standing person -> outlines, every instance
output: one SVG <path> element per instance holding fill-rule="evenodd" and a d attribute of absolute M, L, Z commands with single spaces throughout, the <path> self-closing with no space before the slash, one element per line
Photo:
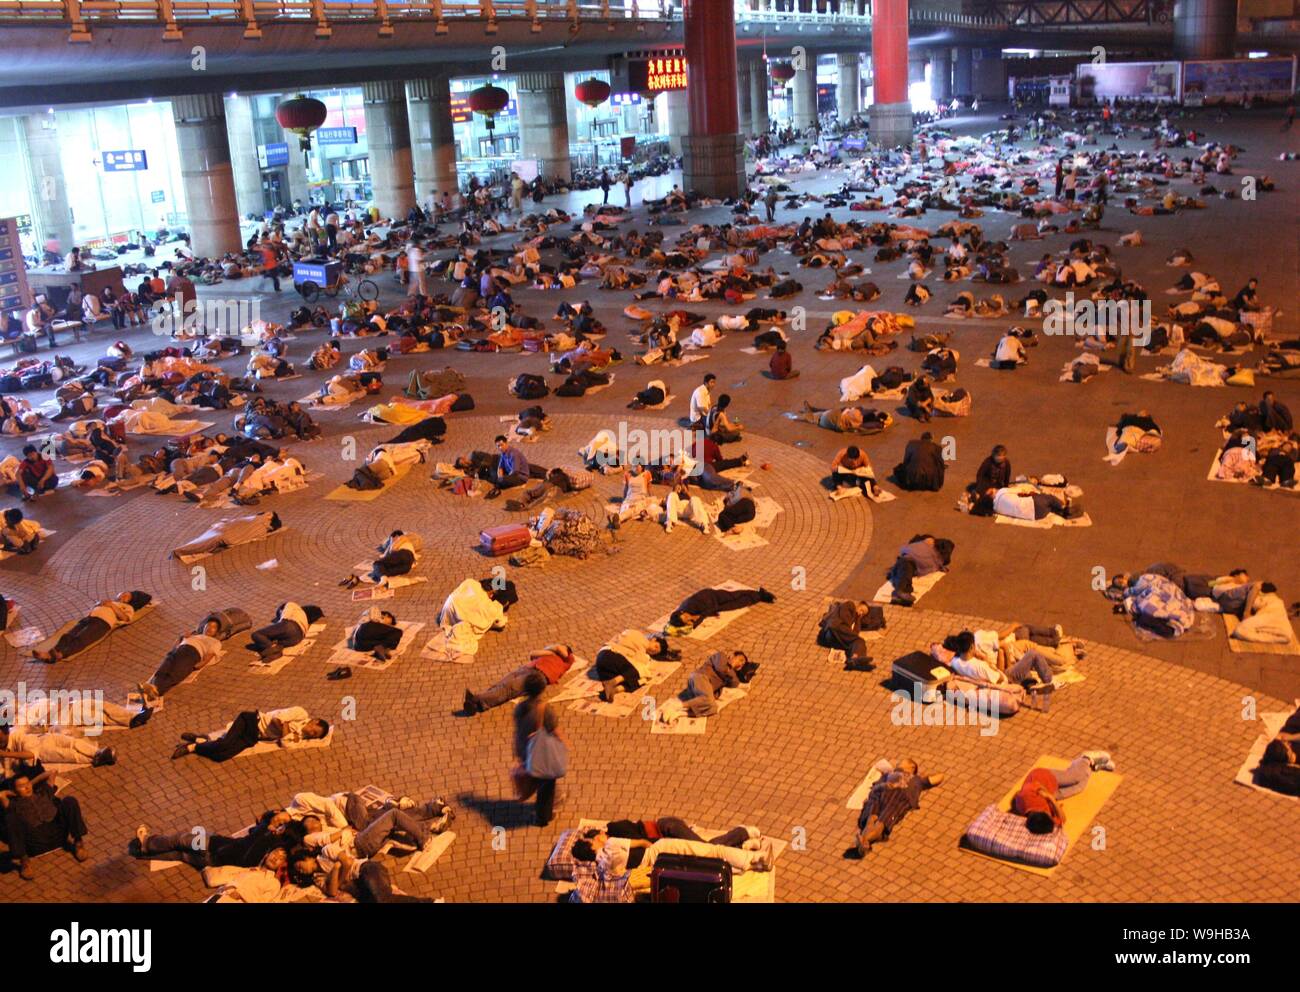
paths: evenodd
<path fill-rule="evenodd" d="M 525 185 L 522 179 L 518 174 L 513 174 L 511 181 L 511 204 L 512 212 L 517 214 L 522 212 L 522 208 Z"/>
<path fill-rule="evenodd" d="M 314 250 L 318 248 L 321 238 L 322 224 L 319 206 L 313 205 L 306 222 L 306 228 Z"/>
<path fill-rule="evenodd" d="M 599 181 L 603 196 L 602 205 L 608 204 L 609 193 L 612 183 L 607 169 L 602 169 Z"/>
<path fill-rule="evenodd" d="M 281 289 L 279 277 L 279 258 L 273 243 L 268 239 L 263 239 L 259 244 L 258 250 L 261 257 L 263 279 L 271 279 L 275 292 L 279 293 Z"/>
<path fill-rule="evenodd" d="M 196 315 L 198 308 L 196 287 L 188 277 L 178 272 L 174 272 L 167 281 L 166 288 L 167 293 L 179 310 L 180 324 L 174 332 L 174 336 L 185 336 L 191 330 L 201 329 L 202 319 Z"/>
<path fill-rule="evenodd" d="M 1054 199 L 1060 200 L 1062 193 L 1064 182 L 1064 176 L 1063 159 L 1058 159 L 1055 168 L 1055 188 Z"/>
<path fill-rule="evenodd" d="M 769 223 L 774 222 L 776 209 L 779 199 L 779 195 L 774 186 L 768 189 L 763 201 L 766 209 L 766 218 Z"/>
<path fill-rule="evenodd" d="M 555 805 L 558 780 L 566 775 L 568 759 L 567 743 L 558 731 L 559 712 L 551 707 L 543 707 L 541 726 L 530 738 L 526 750 L 525 771 L 535 785 L 536 791 L 535 807 L 536 823 L 540 828 L 550 824 Z"/>
<path fill-rule="evenodd" d="M 424 264 L 424 253 L 421 247 L 414 241 L 410 241 L 406 246 L 407 261 L 410 283 L 410 289 L 417 295 L 423 297 L 427 296 L 427 275 Z"/>
<path fill-rule="evenodd" d="M 327 239 L 328 249 L 332 252 L 337 249 L 337 236 L 340 222 L 338 213 L 331 205 L 325 218 L 325 231 Z"/>
<path fill-rule="evenodd" d="M 1076 197 L 1077 181 L 1077 170 L 1072 167 L 1064 178 L 1064 185 L 1066 200 L 1070 203 L 1074 203 Z"/>
<path fill-rule="evenodd" d="M 1286 117 L 1281 130 L 1284 131 L 1289 131 L 1294 124 L 1296 113 L 1296 107 L 1293 105 L 1288 108 Z"/>
<path fill-rule="evenodd" d="M 625 171 L 622 176 L 622 180 L 625 192 L 625 206 L 630 209 L 632 205 L 632 193 L 634 185 L 634 181 L 629 171 Z"/>

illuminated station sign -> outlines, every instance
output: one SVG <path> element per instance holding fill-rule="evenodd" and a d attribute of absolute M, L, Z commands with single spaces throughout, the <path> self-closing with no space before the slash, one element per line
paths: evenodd
<path fill-rule="evenodd" d="M 657 92 L 687 89 L 688 66 L 686 57 L 682 54 L 633 60 L 628 63 L 629 89 L 638 92 Z"/>

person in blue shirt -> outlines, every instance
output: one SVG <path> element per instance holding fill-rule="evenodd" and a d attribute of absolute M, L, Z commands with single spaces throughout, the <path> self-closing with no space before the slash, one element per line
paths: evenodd
<path fill-rule="evenodd" d="M 495 442 L 499 455 L 496 466 L 492 474 L 493 489 L 488 494 L 489 498 L 499 495 L 500 490 L 522 486 L 530 480 L 530 466 L 524 454 L 516 447 L 510 444 L 504 434 L 496 437 Z"/>

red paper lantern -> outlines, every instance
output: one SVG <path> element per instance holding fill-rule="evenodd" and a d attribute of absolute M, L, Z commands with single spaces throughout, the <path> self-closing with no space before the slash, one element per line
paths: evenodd
<path fill-rule="evenodd" d="M 593 109 L 600 105 L 609 98 L 611 91 L 609 84 L 598 79 L 591 78 L 577 84 L 575 88 L 575 95 L 579 101 Z"/>
<path fill-rule="evenodd" d="M 796 71 L 790 63 L 786 62 L 772 63 L 770 71 L 771 77 L 777 81 L 783 84 L 788 82 L 794 78 Z"/>
<path fill-rule="evenodd" d="M 326 105 L 322 101 L 299 94 L 294 97 L 279 104 L 275 112 L 276 120 L 284 130 L 298 135 L 300 139 L 300 147 L 304 152 L 311 148 L 311 133 L 325 122 L 328 111 Z"/>
<path fill-rule="evenodd" d="M 487 118 L 490 123 L 495 116 L 505 109 L 509 102 L 509 93 L 505 90 L 490 83 L 474 90 L 469 94 L 468 103 L 471 110 Z"/>

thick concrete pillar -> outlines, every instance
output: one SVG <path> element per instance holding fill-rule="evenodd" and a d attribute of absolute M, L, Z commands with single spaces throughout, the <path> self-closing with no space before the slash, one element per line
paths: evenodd
<path fill-rule="evenodd" d="M 57 241 L 59 251 L 66 253 L 74 244 L 73 225 L 59 147 L 59 134 L 55 114 L 39 114 L 21 118 L 22 135 L 32 186 L 30 194 L 35 238 L 38 248 Z"/>
<path fill-rule="evenodd" d="M 241 216 L 247 217 L 251 213 L 260 217 L 264 214 L 265 202 L 262 186 L 262 176 L 258 158 L 256 137 L 254 132 L 252 102 L 250 97 L 227 97 L 224 102 L 225 117 L 237 203 Z M 291 147 L 291 156 L 297 148 Z"/>
<path fill-rule="evenodd" d="M 289 202 L 299 200 L 306 205 L 310 198 L 309 178 L 304 153 L 298 148 L 294 142 L 290 142 L 289 157 L 287 171 Z"/>
<path fill-rule="evenodd" d="M 841 121 L 847 121 L 860 113 L 860 57 L 857 52 L 852 53 L 838 53 L 837 58 L 838 77 L 837 96 L 837 106 L 838 116 Z"/>
<path fill-rule="evenodd" d="M 974 91 L 973 68 L 973 53 L 971 47 L 961 46 L 955 50 L 956 56 L 953 71 L 953 85 L 954 95 L 961 97 L 967 97 L 973 95 Z"/>
<path fill-rule="evenodd" d="M 449 75 L 441 75 L 407 81 L 405 86 L 411 137 L 415 197 L 421 205 L 429 204 L 445 192 L 455 197 L 458 187 L 457 152 L 450 106 Z"/>
<path fill-rule="evenodd" d="M 1237 25 L 1237 0 L 1175 0 L 1173 16 L 1174 24 L 1174 57 L 1179 60 L 1196 59 L 1229 59 L 1235 54 Z"/>
<path fill-rule="evenodd" d="M 683 187 L 710 197 L 724 198 L 737 196 L 746 189 L 746 179 L 743 140 L 739 134 L 737 64 L 735 41 L 734 0 L 684 0 L 683 11 L 686 54 L 689 68 L 687 94 L 690 130 L 683 139 Z"/>
<path fill-rule="evenodd" d="M 767 62 L 761 58 L 753 60 L 749 82 L 751 97 L 751 129 L 753 134 L 764 134 L 769 130 L 770 124 L 768 99 L 770 90 L 770 80 Z"/>
<path fill-rule="evenodd" d="M 802 130 L 816 124 L 818 120 L 817 105 L 817 62 L 815 53 L 807 52 L 805 67 L 796 71 L 792 81 L 793 89 L 793 110 L 792 123 L 796 130 Z"/>
<path fill-rule="evenodd" d="M 675 90 L 659 93 L 655 99 L 655 110 L 659 134 L 668 138 L 670 152 L 674 155 L 682 155 L 683 137 L 689 132 L 689 110 L 686 90 Z"/>
<path fill-rule="evenodd" d="M 883 148 L 910 145 L 912 137 L 911 107 L 908 92 L 908 0 L 875 0 L 872 39 L 872 61 L 874 84 L 870 123 L 871 141 Z"/>
<path fill-rule="evenodd" d="M 530 72 L 516 76 L 521 159 L 537 159 L 539 173 L 566 183 L 571 180 L 571 165 L 569 149 L 569 132 L 566 105 L 565 76 L 564 72 Z"/>
<path fill-rule="evenodd" d="M 952 72 L 951 49 L 947 47 L 932 50 L 930 58 L 931 86 L 931 97 L 937 104 L 946 105 L 952 101 Z"/>
<path fill-rule="evenodd" d="M 754 69 L 754 60 L 745 60 L 738 63 L 737 81 L 738 125 L 739 131 L 742 136 L 747 136 L 753 133 L 752 120 L 752 96 L 750 84 L 750 77 Z"/>
<path fill-rule="evenodd" d="M 209 93 L 173 97 L 171 101 L 192 250 L 197 257 L 212 257 L 241 250 L 242 244 L 234 179 L 222 95 Z"/>
<path fill-rule="evenodd" d="M 385 80 L 365 83 L 363 87 L 363 103 L 366 125 L 370 172 L 375 206 L 383 217 L 404 219 L 416 201 L 414 187 L 411 140 L 404 86 L 400 81 Z"/>
<path fill-rule="evenodd" d="M 908 60 L 908 84 L 912 84 L 925 82 L 925 72 L 928 61 L 927 55 L 923 53 L 913 53 Z"/>

